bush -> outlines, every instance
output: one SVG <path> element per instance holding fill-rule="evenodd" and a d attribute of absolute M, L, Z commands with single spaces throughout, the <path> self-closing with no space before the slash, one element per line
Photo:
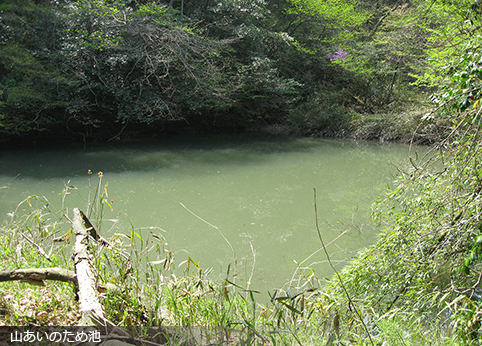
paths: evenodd
<path fill-rule="evenodd" d="M 339 100 L 342 96 L 342 92 L 330 92 L 325 90 L 317 93 L 310 97 L 299 105 L 287 116 L 286 121 L 290 126 L 296 129 L 303 134 L 308 134 L 321 136 L 334 137 L 343 136 L 349 128 L 350 120 L 353 112 L 342 106 Z"/>

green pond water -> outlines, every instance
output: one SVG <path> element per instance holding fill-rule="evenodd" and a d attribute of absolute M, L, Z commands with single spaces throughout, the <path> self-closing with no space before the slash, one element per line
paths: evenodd
<path fill-rule="evenodd" d="M 62 190 L 68 181 L 78 188 L 65 198 L 65 206 L 86 209 L 89 182 L 88 169 L 93 170 L 93 185 L 97 180 L 96 173 L 102 170 L 113 210 L 106 209 L 102 231 L 108 232 L 113 223 L 107 219 L 121 219 L 116 227 L 130 234 L 129 220 L 144 238 L 151 230 L 164 236 L 178 263 L 190 257 L 204 268 L 211 268 L 214 278 L 224 276 L 229 265 L 233 268 L 235 262 L 233 252 L 219 230 L 236 251 L 238 284 L 244 287 L 252 275 L 250 288 L 264 292 L 286 286 L 297 266 L 320 248 L 315 222 L 313 190 L 316 189 L 319 226 L 325 243 L 330 243 L 328 250 L 340 267 L 360 249 L 373 243 L 377 232 L 370 219 L 371 205 L 396 179 L 397 168 L 408 167 L 409 146 L 393 143 L 385 144 L 366 142 L 304 138 L 286 139 L 219 136 L 212 137 L 180 138 L 141 144 L 115 144 L 92 147 L 73 146 L 60 149 L 32 149 L 0 152 L 0 211 L 0 218 L 5 221 L 21 200 L 32 194 L 45 196 L 54 208 L 62 209 Z M 324 253 L 320 251 L 305 261 L 320 278 L 332 274 Z M 58 232 L 67 232 L 68 224 Z M 25 204 L 19 209 L 29 209 Z"/>

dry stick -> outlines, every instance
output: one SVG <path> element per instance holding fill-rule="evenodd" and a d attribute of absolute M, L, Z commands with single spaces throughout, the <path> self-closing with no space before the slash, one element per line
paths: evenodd
<path fill-rule="evenodd" d="M 91 175 L 92 177 L 92 172 L 89 168 L 88 172 L 89 178 L 89 184 L 87 202 L 87 215 L 89 215 L 90 217 L 91 211 L 90 212 L 91 207 L 91 195 L 92 189 L 91 191 L 92 182 Z"/>
<path fill-rule="evenodd" d="M 7 188 L 7 186 L 9 184 L 15 179 L 19 176 L 20 176 L 20 173 L 18 174 L 13 178 L 6 183 L 7 185 L 4 186 L 1 186 L 0 189 Z"/>
<path fill-rule="evenodd" d="M 208 222 L 197 215 L 185 206 L 183 203 L 179 202 L 181 206 L 197 218 L 205 223 L 210 226 L 216 229 L 220 234 L 226 242 L 230 247 L 234 255 L 235 259 L 235 269 L 237 265 L 237 258 L 236 253 L 233 247 L 218 227 Z"/>
<path fill-rule="evenodd" d="M 124 131 L 128 124 L 128 121 L 126 121 L 125 125 L 123 127 L 120 132 L 113 137 L 107 140 L 107 142 L 109 142 L 119 137 L 123 131 Z"/>
<path fill-rule="evenodd" d="M 318 222 L 317 208 L 316 197 L 316 190 L 314 187 L 314 202 L 315 220 L 317 232 L 324 251 L 328 261 L 331 267 L 334 271 L 339 280 L 341 286 L 347 298 L 349 303 L 349 307 L 353 307 L 363 326 L 366 331 L 371 344 L 374 346 L 374 343 L 372 339 L 369 331 L 360 313 L 353 302 L 345 286 L 341 277 L 332 262 L 324 244 L 319 227 Z"/>
<path fill-rule="evenodd" d="M 256 263 L 256 256 L 251 240 L 250 243 L 251 251 L 253 255 L 253 262 L 251 274 L 247 284 L 247 290 L 249 290 L 249 286 L 250 286 L 252 281 L 252 277 L 254 276 L 255 267 Z"/>
<path fill-rule="evenodd" d="M 103 174 L 102 172 L 98 172 L 99 181 L 98 182 L 95 193 L 92 203 L 88 205 L 87 217 L 90 218 L 96 203 L 98 194 L 100 193 L 100 191 L 102 183 Z M 89 201 L 90 199 L 90 177 L 89 179 Z"/>
<path fill-rule="evenodd" d="M 21 233 L 22 236 L 29 242 L 38 249 L 39 253 L 49 261 L 52 262 L 51 258 L 49 256 L 41 247 L 26 236 L 25 234 Z"/>

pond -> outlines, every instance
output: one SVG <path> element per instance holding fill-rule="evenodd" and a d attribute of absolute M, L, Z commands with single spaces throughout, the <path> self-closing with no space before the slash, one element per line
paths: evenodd
<path fill-rule="evenodd" d="M 373 243 L 377 232 L 370 218 L 371 204 L 392 185 L 398 170 L 408 165 L 409 146 L 399 144 L 304 138 L 281 139 L 270 137 L 211 136 L 190 138 L 171 138 L 155 142 L 84 147 L 75 146 L 52 149 L 46 148 L 0 152 L 0 209 L 0 216 L 4 221 L 21 200 L 32 194 L 45 196 L 56 209 L 62 209 L 62 190 L 68 182 L 78 188 L 65 198 L 65 206 L 86 209 L 89 184 L 88 169 L 94 172 L 92 184 L 96 183 L 96 173 L 102 170 L 113 212 L 107 206 L 104 219 L 115 219 L 122 215 L 124 222 L 116 225 L 130 233 L 132 223 L 142 237 L 153 230 L 164 235 L 178 263 L 190 257 L 203 268 L 212 268 L 214 277 L 221 277 L 237 261 L 238 285 L 247 286 L 250 279 L 250 288 L 263 292 L 286 285 L 298 265 L 321 248 L 315 224 L 314 193 L 316 188 L 319 229 L 333 259 L 340 267 L 360 249 Z M 323 252 L 319 251 L 303 263 L 314 268 L 319 278 L 332 274 Z M 103 231 L 108 232 L 110 226 L 107 220 Z"/>

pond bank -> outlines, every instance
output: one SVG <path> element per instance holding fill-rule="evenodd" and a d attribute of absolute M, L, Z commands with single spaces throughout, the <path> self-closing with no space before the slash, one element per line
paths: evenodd
<path fill-rule="evenodd" d="M 192 124 L 182 120 L 168 123 L 136 124 L 123 124 L 115 122 L 93 126 L 87 126 L 72 125 L 65 127 L 57 127 L 16 134 L 3 134 L 0 140 L 3 150 L 23 147 L 40 146 L 44 145 L 51 146 L 77 143 L 81 144 L 134 143 L 139 141 L 152 140 L 157 141 L 163 139 L 225 134 L 226 135 L 258 135 L 279 137 L 347 138 L 359 140 L 396 141 L 404 143 L 425 144 L 435 143 L 446 135 L 450 124 L 444 123 L 442 119 L 422 120 L 429 110 L 426 106 L 420 103 L 408 103 L 401 107 L 374 114 L 368 113 L 358 113 L 348 110 L 345 117 L 341 118 L 333 124 L 327 123 L 320 127 L 316 122 L 287 118 L 280 121 L 269 123 L 265 121 L 252 122 L 241 125 L 237 125 L 224 123 L 220 126 L 200 122 Z"/>

